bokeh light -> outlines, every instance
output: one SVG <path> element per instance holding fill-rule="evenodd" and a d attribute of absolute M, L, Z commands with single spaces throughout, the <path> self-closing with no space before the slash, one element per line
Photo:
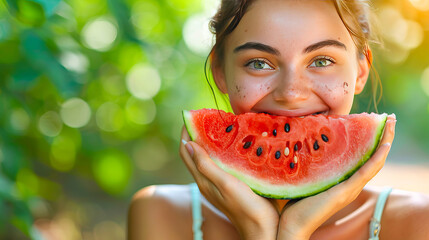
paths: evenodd
<path fill-rule="evenodd" d="M 103 89 L 108 93 L 115 96 L 118 96 L 125 93 L 126 91 L 126 89 L 124 79 L 117 75 L 111 74 L 110 75 L 103 78 L 101 82 L 102 84 Z"/>
<path fill-rule="evenodd" d="M 160 89 L 161 85 L 161 79 L 158 72 L 155 68 L 145 64 L 137 64 L 128 72 L 126 78 L 126 82 L 127 88 L 130 93 L 137 98 L 142 99 L 149 99 L 153 97 L 157 94 Z"/>
<path fill-rule="evenodd" d="M 110 132 L 114 132 L 120 130 L 123 126 L 125 121 L 123 111 L 119 105 L 113 102 L 106 102 L 101 105 L 97 110 L 96 115 L 96 123 L 98 127 L 104 131 Z"/>
<path fill-rule="evenodd" d="M 385 48 L 383 56 L 384 60 L 390 63 L 398 65 L 405 62 L 408 58 L 410 54 L 410 51 L 406 49 L 387 43 L 386 44 L 386 48 Z"/>
<path fill-rule="evenodd" d="M 168 0 L 167 2 L 170 6 L 178 11 L 185 11 L 189 13 L 190 12 L 194 11 L 200 7 L 201 1 L 195 0 L 185 0 L 187 1 L 181 0 Z"/>
<path fill-rule="evenodd" d="M 429 67 L 427 67 L 423 72 L 421 78 L 421 85 L 423 90 L 429 98 Z"/>
<path fill-rule="evenodd" d="M 406 26 L 407 31 L 404 33 L 403 38 L 399 43 L 403 48 L 409 49 L 413 49 L 418 47 L 423 41 L 424 35 L 424 31 L 420 24 L 419 23 L 414 21 L 406 20 Z"/>
<path fill-rule="evenodd" d="M 168 150 L 164 143 L 158 138 L 152 137 L 153 138 L 148 138 L 135 143 L 133 147 L 132 156 L 136 166 L 142 170 L 147 171 L 155 171 L 159 170 L 167 164 L 169 160 Z"/>
<path fill-rule="evenodd" d="M 166 88 L 175 87 L 177 87 L 176 82 L 179 79 L 183 76 L 186 70 L 188 63 L 185 57 L 180 53 L 174 50 L 168 60 L 166 60 L 162 66 L 163 71 L 161 72 L 160 73 L 164 81 L 163 83 Z"/>
<path fill-rule="evenodd" d="M 52 219 L 40 219 L 36 221 L 36 225 L 39 229 L 43 231 L 43 237 L 48 240 L 53 239 L 58 239 L 71 240 L 82 239 L 81 234 L 77 225 L 72 218 L 72 214 L 68 212 L 60 212 L 55 215 Z M 40 237 L 36 239 L 41 239 Z"/>
<path fill-rule="evenodd" d="M 15 131 L 21 132 L 25 131 L 29 127 L 30 121 L 30 119 L 27 113 L 24 109 L 20 108 L 13 110 L 10 116 L 10 123 L 12 127 Z"/>
<path fill-rule="evenodd" d="M 110 240 L 125 239 L 126 234 L 125 233 L 125 229 L 115 222 L 111 221 L 102 221 L 95 226 L 93 231 L 95 240 Z"/>
<path fill-rule="evenodd" d="M 37 176 L 29 169 L 25 168 L 23 168 L 18 172 L 17 177 L 17 182 L 16 182 L 19 192 L 26 197 L 33 195 L 37 193 L 39 188 L 39 184 Z"/>
<path fill-rule="evenodd" d="M 63 124 L 60 117 L 58 113 L 53 111 L 49 111 L 45 113 L 39 118 L 38 124 L 38 128 L 41 133 L 45 135 L 50 137 L 54 137 L 58 135 L 61 131 L 63 126 Z"/>
<path fill-rule="evenodd" d="M 145 1 L 141 2 L 136 2 L 132 7 L 132 15 L 131 20 L 132 24 L 136 27 L 138 32 L 141 33 L 142 37 L 149 35 L 153 28 L 158 24 L 160 20 L 159 11 L 159 7 L 156 3 L 158 2 Z"/>
<path fill-rule="evenodd" d="M 406 21 L 400 12 L 395 8 L 389 6 L 385 6 L 379 13 L 380 19 L 380 23 L 383 29 L 381 33 L 385 39 L 391 42 L 398 43 L 398 44 L 402 42 L 406 36 L 408 26 Z"/>
<path fill-rule="evenodd" d="M 130 97 L 126 105 L 126 113 L 128 118 L 135 123 L 140 124 L 148 124 L 152 122 L 155 118 L 156 112 L 156 106 L 153 100 L 151 99 L 143 100 L 137 99 L 133 97 Z"/>
<path fill-rule="evenodd" d="M 87 23 L 82 30 L 82 40 L 85 45 L 89 48 L 99 51 L 105 51 L 109 50 L 112 46 L 114 42 L 117 37 L 117 28 L 111 19 L 104 17 L 100 17 Z"/>
<path fill-rule="evenodd" d="M 75 142 L 71 138 L 66 135 L 60 135 L 55 137 L 51 145 L 51 151 L 50 162 L 52 167 L 60 171 L 68 171 L 72 169 L 75 163 L 75 160 L 77 149 Z"/>
<path fill-rule="evenodd" d="M 95 179 L 102 189 L 109 193 L 114 194 L 120 194 L 124 190 L 127 185 L 131 175 L 131 165 L 129 157 L 121 151 L 111 149 L 99 154 L 94 160 L 92 166 L 93 171 Z"/>
<path fill-rule="evenodd" d="M 411 20 L 405 19 L 401 12 L 397 9 L 390 6 L 386 6 L 382 8 L 379 14 L 380 24 L 382 28 L 381 33 L 386 42 L 386 50 L 384 54 L 384 58 L 389 62 L 395 64 L 399 64 L 405 62 L 409 56 L 411 50 L 417 48 L 422 44 L 424 37 L 424 31 L 422 26 L 418 22 Z"/>
<path fill-rule="evenodd" d="M 61 108 L 60 113 L 61 118 L 64 123 L 65 124 L 73 128 L 79 128 L 84 126 L 89 122 L 91 115 L 91 110 L 88 104 L 83 100 L 79 98 L 71 98 L 62 104 Z"/>
<path fill-rule="evenodd" d="M 71 51 L 73 52 L 78 51 L 76 50 L 80 48 L 80 43 L 70 36 L 66 35 L 67 36 L 56 36 L 56 38 L 54 40 L 57 45 L 58 46 L 62 49 L 66 50 L 64 51 L 67 52 Z M 61 61 L 61 57 L 60 55 L 60 59 Z"/>
<path fill-rule="evenodd" d="M 88 58 L 84 55 L 80 53 L 68 51 L 63 53 L 60 57 L 60 61 L 64 67 L 66 67 L 68 70 L 73 71 L 77 73 L 81 73 L 81 74 L 86 72 L 89 66 L 89 62 Z"/>
<path fill-rule="evenodd" d="M 428 11 L 429 9 L 429 0 L 409 0 L 413 6 L 422 11 Z"/>
<path fill-rule="evenodd" d="M 123 72 L 127 72 L 135 65 L 144 61 L 147 56 L 147 54 L 142 48 L 140 45 L 129 43 L 125 43 L 118 46 L 118 55 L 116 61 L 117 63 L 112 67 L 116 68 L 117 74 L 121 75 L 121 80 L 125 85 L 125 83 L 122 78 L 123 78 L 122 74 Z"/>
<path fill-rule="evenodd" d="M 183 32 L 183 36 L 186 44 L 189 49 L 195 53 L 202 56 L 207 56 L 210 50 L 212 43 L 212 35 L 208 29 L 209 21 L 210 17 L 205 14 L 196 14 L 187 19 L 186 23 L 184 25 Z"/>

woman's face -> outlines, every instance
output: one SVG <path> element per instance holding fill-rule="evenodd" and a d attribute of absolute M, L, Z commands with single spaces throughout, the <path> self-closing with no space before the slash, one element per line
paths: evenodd
<path fill-rule="evenodd" d="M 356 48 L 350 35 L 342 22 L 331 1 L 309 0 L 259 0 L 252 4 L 234 31 L 225 39 L 224 58 L 219 67 L 213 69 L 215 80 L 221 91 L 229 95 L 231 106 L 236 114 L 248 112 L 266 112 L 277 115 L 294 116 L 301 116 L 318 113 L 335 114 L 349 114 L 352 105 L 354 94 L 360 93 L 366 82 L 369 70 L 366 59 L 358 57 Z"/>

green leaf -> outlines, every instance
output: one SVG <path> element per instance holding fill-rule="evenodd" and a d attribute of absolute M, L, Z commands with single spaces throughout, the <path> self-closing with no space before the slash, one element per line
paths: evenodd
<path fill-rule="evenodd" d="M 73 75 L 63 66 L 59 62 L 53 55 L 42 38 L 38 36 L 37 32 L 30 30 L 26 30 L 21 34 L 22 42 L 22 46 L 23 53 L 33 68 L 46 74 L 52 82 L 57 88 L 63 97 L 68 97 L 75 96 L 78 90 L 78 85 Z"/>
<path fill-rule="evenodd" d="M 19 45 L 18 41 L 10 40 L 6 41 L 0 42 L 0 52 L 3 54 L 0 54 L 0 69 L 2 73 L 2 76 L 0 76 L 0 79 L 5 77 L 4 74 L 5 73 L 4 69 L 11 66 L 15 66 L 22 56 L 19 52 Z"/>
<path fill-rule="evenodd" d="M 2 147 L 2 152 L 3 156 L 0 165 L 2 171 L 9 179 L 16 180 L 16 177 L 20 169 L 24 166 L 23 157 L 22 151 L 17 147 L 12 145 L 13 144 L 4 144 Z"/>
<path fill-rule="evenodd" d="M 6 201 L 5 201 L 0 197 L 0 232 L 0 236 L 5 232 L 6 228 L 6 220 L 7 222 L 10 214 L 10 210 L 8 208 Z M 0 181 L 1 183 L 1 179 Z"/>
<path fill-rule="evenodd" d="M 18 7 L 17 0 L 6 0 L 6 6 L 7 6 L 9 11 L 11 15 L 16 15 L 18 11 Z"/>
<path fill-rule="evenodd" d="M 38 3 L 36 2 L 25 0 L 7 0 L 8 9 L 11 15 L 15 16 L 18 20 L 25 24 L 32 26 L 41 26 L 45 21 L 45 16 L 43 7 Z"/>
<path fill-rule="evenodd" d="M 20 230 L 27 235 L 30 235 L 31 228 L 33 223 L 33 218 L 29 209 L 28 205 L 21 201 L 19 201 L 14 203 L 14 215 L 12 219 L 12 224 Z"/>
<path fill-rule="evenodd" d="M 0 173 L 0 200 L 2 199 L 10 201 L 15 201 L 15 197 L 16 198 L 13 193 L 15 192 L 13 183 L 8 179 L 5 177 Z"/>
<path fill-rule="evenodd" d="M 43 8 L 44 9 L 45 17 L 49 17 L 53 15 L 55 11 L 56 8 L 61 1 L 62 0 L 31 0 L 31 1 L 39 3 Z"/>
<path fill-rule="evenodd" d="M 16 67 L 15 71 L 12 75 L 11 81 L 8 86 L 11 90 L 18 92 L 24 91 L 30 88 L 34 85 L 35 79 L 40 76 L 40 73 L 29 66 L 27 62 L 23 61 L 21 61 Z"/>
<path fill-rule="evenodd" d="M 118 22 L 119 28 L 127 39 L 131 41 L 137 42 L 139 43 L 140 41 L 136 36 L 133 26 L 130 24 L 130 20 L 131 16 L 129 8 L 123 0 L 108 0 L 107 2 L 110 10 L 113 14 Z"/>

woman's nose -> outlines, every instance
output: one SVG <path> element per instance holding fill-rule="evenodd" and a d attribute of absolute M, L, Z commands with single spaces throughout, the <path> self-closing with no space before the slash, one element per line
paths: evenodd
<path fill-rule="evenodd" d="M 275 101 L 287 103 L 292 103 L 296 102 L 303 101 L 309 98 L 311 92 L 311 88 L 308 80 L 302 74 L 297 71 L 293 70 L 289 70 L 288 72 L 284 72 L 280 74 L 276 80 L 276 87 L 273 93 L 273 97 Z"/>

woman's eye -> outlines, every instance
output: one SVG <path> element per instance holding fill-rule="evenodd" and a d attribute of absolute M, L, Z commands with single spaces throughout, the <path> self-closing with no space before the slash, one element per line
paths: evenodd
<path fill-rule="evenodd" d="M 245 65 L 253 69 L 260 70 L 267 70 L 275 69 L 269 65 L 266 61 L 262 60 L 252 60 Z"/>
<path fill-rule="evenodd" d="M 334 63 L 334 61 L 330 59 L 326 58 L 319 58 L 315 60 L 311 63 L 310 67 L 326 67 Z"/>

